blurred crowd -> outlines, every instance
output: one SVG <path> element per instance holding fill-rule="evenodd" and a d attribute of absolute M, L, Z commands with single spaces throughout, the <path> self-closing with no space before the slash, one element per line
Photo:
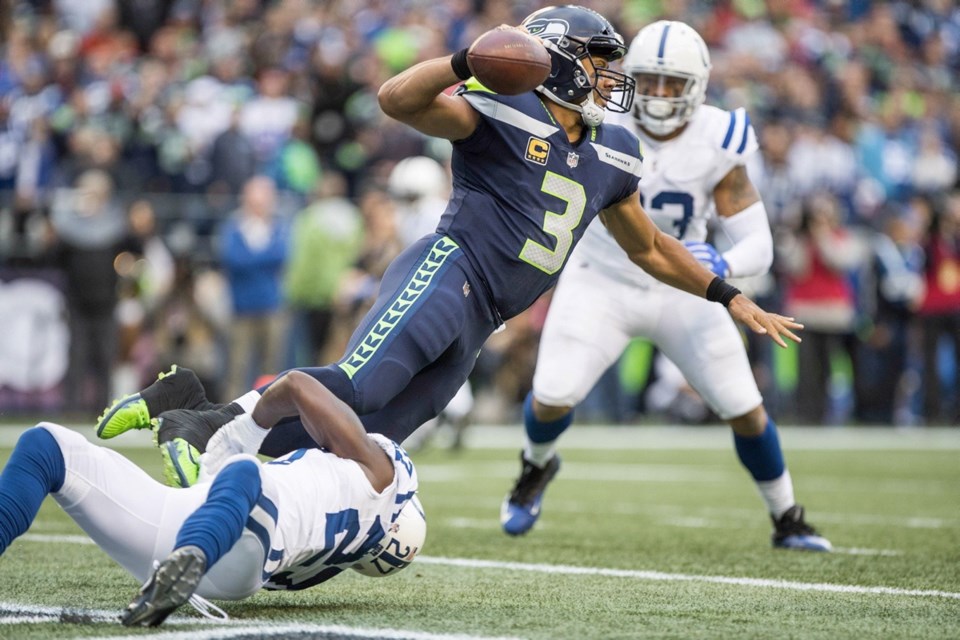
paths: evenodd
<path fill-rule="evenodd" d="M 385 79 L 419 61 L 461 49 L 486 29 L 517 22 L 547 2 L 502 0 L 36 0 L 0 4 L 0 285 L 26 273 L 41 273 L 63 291 L 70 341 L 61 408 L 86 413 L 98 411 L 115 394 L 139 388 L 174 361 L 197 371 L 216 400 L 236 396 L 263 374 L 336 360 L 374 292 L 384 268 L 403 247 L 435 226 L 445 205 L 450 145 L 389 120 L 378 109 L 375 92 Z M 648 21 L 665 18 L 687 21 L 705 37 L 714 57 L 707 102 L 726 108 L 747 107 L 763 151 L 749 168 L 768 210 L 778 250 L 771 276 L 738 284 L 766 306 L 794 316 L 807 325 L 800 348 L 782 351 L 746 336 L 762 392 L 781 420 L 807 423 L 960 424 L 960 178 L 960 9 L 951 0 L 725 0 L 713 1 L 601 0 L 582 2 L 609 17 L 628 41 Z M 665 363 L 638 344 L 601 383 L 583 413 L 599 420 L 628 421 L 654 413 L 681 420 L 709 420 L 709 412 Z M 482 352 L 473 381 L 483 419 L 512 421 L 529 386 L 548 297 L 509 324 Z"/>

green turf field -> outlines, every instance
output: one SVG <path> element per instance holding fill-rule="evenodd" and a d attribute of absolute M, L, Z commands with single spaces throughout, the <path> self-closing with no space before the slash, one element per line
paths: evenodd
<path fill-rule="evenodd" d="M 753 486 L 737 463 L 725 429 L 575 429 L 567 439 L 562 470 L 547 495 L 540 524 L 526 537 L 512 540 L 499 532 L 498 507 L 516 472 L 519 429 L 487 428 L 469 434 L 474 447 L 457 455 L 435 447 L 415 454 L 429 527 L 423 558 L 397 577 L 375 580 L 350 573 L 311 590 L 292 593 L 262 593 L 244 603 L 221 603 L 233 619 L 224 625 L 204 621 L 187 607 L 156 630 L 129 630 L 112 621 L 139 586 L 91 543 L 49 499 L 27 537 L 15 542 L 0 560 L 0 638 L 157 637 L 197 640 L 220 638 L 824 638 L 960 638 L 960 429 L 928 431 L 782 429 L 782 438 L 800 501 L 808 507 L 808 517 L 839 549 L 833 555 L 775 551 L 769 547 L 770 527 Z M 148 448 L 122 450 L 159 478 L 158 456 Z"/>

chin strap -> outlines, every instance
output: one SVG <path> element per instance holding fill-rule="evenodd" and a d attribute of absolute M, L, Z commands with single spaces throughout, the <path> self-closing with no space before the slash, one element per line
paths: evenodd
<path fill-rule="evenodd" d="M 605 116 L 606 110 L 595 103 L 593 97 L 593 90 L 579 107 L 582 119 L 585 124 L 590 127 L 598 127 L 603 121 Z"/>
<path fill-rule="evenodd" d="M 553 102 L 569 109 L 579 112 L 584 123 L 590 127 L 597 127 L 603 122 L 606 112 L 606 110 L 595 103 L 593 97 L 593 92 L 591 92 L 580 105 L 562 100 L 545 90 L 544 91 L 542 86 L 535 89 L 539 94 Z"/>

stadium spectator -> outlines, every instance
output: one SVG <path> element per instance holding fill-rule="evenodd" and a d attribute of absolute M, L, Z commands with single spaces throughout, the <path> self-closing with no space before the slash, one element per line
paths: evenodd
<path fill-rule="evenodd" d="M 357 262 L 365 235 L 364 221 L 358 208 L 345 196 L 346 184 L 341 174 L 330 171 L 321 179 L 315 200 L 295 216 L 291 230 L 291 244 L 285 278 L 286 298 L 292 314 L 293 329 L 291 333 L 292 366 L 316 366 L 336 356 L 327 350 L 334 318 L 336 295 L 346 274 Z"/>
<path fill-rule="evenodd" d="M 363 219 L 363 240 L 355 260 L 350 269 L 345 272 L 339 282 L 336 295 L 335 322 L 337 330 L 330 337 L 332 343 L 329 347 L 337 358 L 342 354 L 355 327 L 368 311 L 376 298 L 384 272 L 406 246 L 399 234 L 396 207 L 384 191 L 372 188 L 360 197 L 360 212 Z"/>
<path fill-rule="evenodd" d="M 228 395 L 234 398 L 250 387 L 257 376 L 282 370 L 285 327 L 282 288 L 282 275 L 286 264 L 289 238 L 287 223 L 279 213 L 275 186 L 271 178 L 255 176 L 245 183 L 240 206 L 225 223 L 220 233 L 218 257 L 230 287 L 233 315 L 230 325 Z"/>
<path fill-rule="evenodd" d="M 924 256 L 920 241 L 921 214 L 917 212 L 918 208 L 928 206 L 925 201 L 917 198 L 905 213 L 889 209 L 881 222 L 882 227 L 871 236 L 871 263 L 867 274 L 870 324 L 865 333 L 858 370 L 857 383 L 862 391 L 858 418 L 872 424 L 910 424 L 912 420 L 904 375 L 907 369 L 909 330 L 916 307 L 923 295 L 923 278 Z"/>
<path fill-rule="evenodd" d="M 922 378 L 923 398 L 923 418 L 927 424 L 960 424 L 960 394 L 957 381 L 960 374 L 956 365 L 960 362 L 960 191 L 954 191 L 949 196 L 936 201 L 932 209 L 924 244 L 926 259 L 924 272 L 925 292 L 916 312 L 921 332 L 923 372 Z M 952 350 L 953 356 L 947 360 L 952 364 L 942 367 L 941 352 Z M 942 373 L 945 369 L 954 380 L 948 385 Z"/>
<path fill-rule="evenodd" d="M 866 248 L 858 237 L 843 223 L 840 204 L 835 195 L 822 191 L 806 199 L 797 234 L 782 234 L 778 245 L 780 265 L 785 275 L 784 307 L 786 314 L 804 325 L 804 340 L 799 344 L 796 410 L 799 418 L 807 424 L 819 424 L 837 419 L 828 409 L 833 409 L 828 400 L 832 396 L 829 384 L 834 367 L 834 355 L 847 354 L 856 383 L 856 341 L 855 328 L 858 310 L 856 293 L 851 281 L 852 273 L 863 266 L 867 258 Z"/>
<path fill-rule="evenodd" d="M 52 222 L 57 241 L 58 261 L 67 279 L 66 288 L 70 329 L 70 364 L 67 379 L 67 405 L 72 410 L 92 413 L 110 397 L 111 372 L 116 363 L 117 349 L 117 330 L 115 314 L 118 278 L 113 261 L 128 239 L 127 222 L 123 212 L 114 200 L 113 184 L 109 176 L 101 171 L 91 170 L 79 175 L 73 190 L 61 192 L 52 210 Z"/>

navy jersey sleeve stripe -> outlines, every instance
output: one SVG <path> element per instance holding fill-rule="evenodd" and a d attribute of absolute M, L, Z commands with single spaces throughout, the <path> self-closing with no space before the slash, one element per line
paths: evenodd
<path fill-rule="evenodd" d="M 474 93 L 467 93 L 463 96 L 471 105 L 476 110 L 487 117 L 512 126 L 539 137 L 546 138 L 559 131 L 558 127 L 552 126 L 539 121 L 513 107 L 502 103 L 485 95 Z"/>

